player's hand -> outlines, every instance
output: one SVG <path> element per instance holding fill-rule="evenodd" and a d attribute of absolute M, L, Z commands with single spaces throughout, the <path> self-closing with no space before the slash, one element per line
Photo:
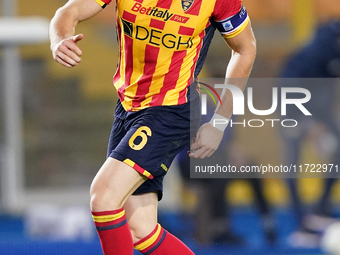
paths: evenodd
<path fill-rule="evenodd" d="M 210 157 L 217 149 L 223 137 L 224 132 L 214 127 L 210 124 L 209 123 L 205 123 L 200 127 L 192 144 L 190 148 L 189 156 L 193 158 L 200 158 L 202 159 L 206 157 Z"/>
<path fill-rule="evenodd" d="M 77 45 L 78 42 L 83 39 L 84 35 L 83 34 L 79 34 L 65 39 L 61 41 L 55 45 L 52 44 L 51 47 L 53 58 L 59 63 L 66 67 L 70 68 L 78 65 L 81 61 L 80 55 L 81 56 L 82 55 L 82 51 L 80 49 Z"/>

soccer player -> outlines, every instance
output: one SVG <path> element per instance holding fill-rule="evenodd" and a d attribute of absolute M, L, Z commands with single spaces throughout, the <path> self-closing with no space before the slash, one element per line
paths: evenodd
<path fill-rule="evenodd" d="M 202 67 L 211 40 L 217 27 L 232 50 L 232 56 L 226 72 L 226 78 L 248 78 L 256 53 L 255 41 L 247 13 L 240 0 L 116 0 L 117 10 L 117 30 L 120 49 L 119 65 L 113 80 L 119 96 L 109 142 L 107 159 L 96 175 L 91 186 L 91 209 L 104 254 L 109 255 L 126 255 L 133 254 L 133 247 L 142 253 L 155 255 L 164 254 L 184 255 L 193 253 L 186 245 L 157 224 L 157 205 L 162 196 L 162 181 L 175 155 L 190 142 L 190 129 L 198 125 L 200 116 L 199 96 L 196 87 L 196 79 Z M 85 36 L 81 34 L 74 35 L 77 23 L 90 18 L 102 10 L 112 0 L 70 0 L 57 11 L 51 22 L 50 29 L 51 50 L 55 60 L 66 67 L 76 67 L 81 61 L 82 52 L 77 44 Z M 222 138 L 225 126 L 215 127 L 207 122 L 198 129 L 189 157 L 201 158 L 210 156 L 217 148 Z M 230 119 L 232 112 L 232 98 L 230 93 L 224 93 L 222 102 L 213 118 Z M 235 84 L 243 89 L 245 82 Z"/>

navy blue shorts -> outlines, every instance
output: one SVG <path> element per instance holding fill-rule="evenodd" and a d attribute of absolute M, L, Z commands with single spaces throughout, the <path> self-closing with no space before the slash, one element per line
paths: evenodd
<path fill-rule="evenodd" d="M 163 179 L 176 155 L 184 148 L 189 146 L 191 138 L 189 134 L 195 134 L 200 122 L 200 104 L 199 97 L 192 102 L 180 105 L 170 106 L 159 106 L 147 108 L 136 112 L 126 112 L 122 106 L 119 100 L 116 107 L 114 120 L 110 136 L 107 156 L 114 158 L 131 166 L 137 171 L 148 178 L 133 194 L 142 194 L 152 192 L 157 192 L 159 201 L 162 197 L 163 185 Z"/>

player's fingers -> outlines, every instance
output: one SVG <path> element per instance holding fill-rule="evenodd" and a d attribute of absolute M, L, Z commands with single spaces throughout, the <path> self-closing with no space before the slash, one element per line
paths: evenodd
<path fill-rule="evenodd" d="M 80 60 L 80 58 L 78 56 L 81 56 L 82 54 L 82 52 L 75 42 L 73 40 L 69 40 L 65 42 L 65 46 L 69 49 L 75 53 Z"/>
<path fill-rule="evenodd" d="M 193 138 L 193 141 L 191 145 L 191 150 L 196 150 L 202 147 L 201 142 L 202 144 L 200 137 L 200 130 L 198 130 L 196 134 L 195 138 Z"/>
<path fill-rule="evenodd" d="M 196 152 L 196 150 L 192 150 L 188 151 L 188 156 L 192 158 L 196 158 L 195 154 Z"/>
<path fill-rule="evenodd" d="M 58 56 L 56 56 L 55 59 L 57 62 L 66 67 L 67 67 L 71 68 L 72 66 L 71 65 L 67 63 L 62 59 Z"/>
<path fill-rule="evenodd" d="M 200 147 L 202 148 L 199 148 L 195 150 L 191 150 L 189 154 L 189 157 L 196 158 L 200 158 L 205 151 L 204 148 Z"/>
<path fill-rule="evenodd" d="M 210 149 L 206 149 L 204 153 L 201 153 L 203 154 L 199 157 L 202 159 L 207 158 L 205 157 L 209 157 L 213 154 L 214 150 Z"/>
<path fill-rule="evenodd" d="M 199 149 L 198 143 L 197 142 L 193 142 L 195 143 L 191 144 L 190 149 L 190 151 L 194 151 L 198 149 Z"/>
<path fill-rule="evenodd" d="M 78 63 L 82 62 L 81 61 L 81 59 L 78 55 L 78 53 L 82 53 L 78 47 L 71 41 L 67 41 L 69 42 L 65 42 L 64 45 L 60 46 L 60 51 L 61 51 L 66 55 L 70 57 L 72 59 Z"/>
<path fill-rule="evenodd" d="M 55 55 L 68 64 L 73 67 L 73 66 L 77 66 L 78 64 L 78 63 L 67 55 L 62 52 L 59 52 Z"/>
<path fill-rule="evenodd" d="M 210 153 L 210 150 L 206 147 L 205 146 L 201 148 L 197 151 L 198 153 L 196 156 L 199 158 L 203 159 L 204 158 Z"/>
<path fill-rule="evenodd" d="M 199 158 L 204 159 L 202 158 L 210 157 L 216 150 L 216 149 L 208 147 L 209 146 L 202 146 L 195 150 L 191 150 L 189 154 L 189 156 L 195 158 Z"/>
<path fill-rule="evenodd" d="M 190 151 L 189 154 L 188 154 L 190 158 L 197 158 L 197 154 L 195 153 L 198 151 Z"/>
<path fill-rule="evenodd" d="M 80 34 L 76 35 L 72 37 L 71 37 L 74 42 L 76 43 L 81 40 L 83 39 L 84 35 L 83 34 Z"/>
<path fill-rule="evenodd" d="M 211 157 L 214 153 L 216 150 L 210 150 L 210 152 L 207 156 L 207 157 Z"/>

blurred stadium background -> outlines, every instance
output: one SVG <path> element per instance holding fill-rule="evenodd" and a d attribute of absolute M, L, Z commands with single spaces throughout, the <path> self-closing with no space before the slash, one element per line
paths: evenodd
<path fill-rule="evenodd" d="M 25 40 L 18 44 L 13 44 L 3 39 L 0 32 L 0 60 L 1 64 L 0 95 L 0 157 L 1 161 L 0 176 L 0 254 L 66 254 L 100 254 L 100 245 L 93 228 L 88 207 L 90 182 L 105 158 L 107 140 L 113 117 L 113 113 L 117 96 L 111 81 L 117 64 L 118 47 L 116 42 L 114 4 L 91 20 L 80 24 L 76 33 L 84 33 L 85 37 L 80 43 L 83 53 L 82 63 L 74 69 L 63 68 L 52 59 L 46 34 L 39 40 Z M 225 187 L 226 200 L 230 205 L 229 221 L 231 232 L 243 240 L 238 243 L 199 243 L 195 237 L 197 233 L 194 218 L 199 197 L 183 183 L 176 162 L 166 179 L 164 200 L 160 203 L 160 223 L 179 236 L 198 254 L 324 254 L 317 241 L 300 246 L 289 239 L 299 227 L 291 206 L 289 191 L 284 180 L 276 179 L 265 179 L 263 183 L 265 198 L 272 208 L 275 230 L 276 241 L 272 246 L 266 239 L 263 229 L 263 222 L 254 201 L 254 193 L 249 183 L 243 180 L 234 180 Z M 258 45 L 258 54 L 251 77 L 262 78 L 275 78 L 287 57 L 311 38 L 318 24 L 334 19 L 340 19 L 340 0 L 243 0 L 251 18 Z M 41 26 L 45 27 L 58 7 L 64 4 L 66 0 L 2 0 L 0 7 L 0 31 L 6 32 L 3 24 L 5 16 L 14 16 L 18 18 L 41 17 Z M 263 151 L 274 163 L 279 161 L 280 151 L 280 138 L 257 142 L 262 136 L 250 133 L 248 137 L 236 132 L 235 141 L 241 143 L 245 140 L 254 142 L 244 150 L 255 160 L 260 162 Z M 223 77 L 230 54 L 221 37 L 216 34 L 201 77 Z M 303 201 L 307 207 L 316 203 L 323 191 L 323 179 L 299 179 L 298 186 Z M 310 140 L 303 144 L 302 162 L 319 157 Z M 332 201 L 336 209 L 340 201 L 340 186 L 338 182 L 332 190 Z M 267 132 L 279 132 L 272 129 Z"/>

